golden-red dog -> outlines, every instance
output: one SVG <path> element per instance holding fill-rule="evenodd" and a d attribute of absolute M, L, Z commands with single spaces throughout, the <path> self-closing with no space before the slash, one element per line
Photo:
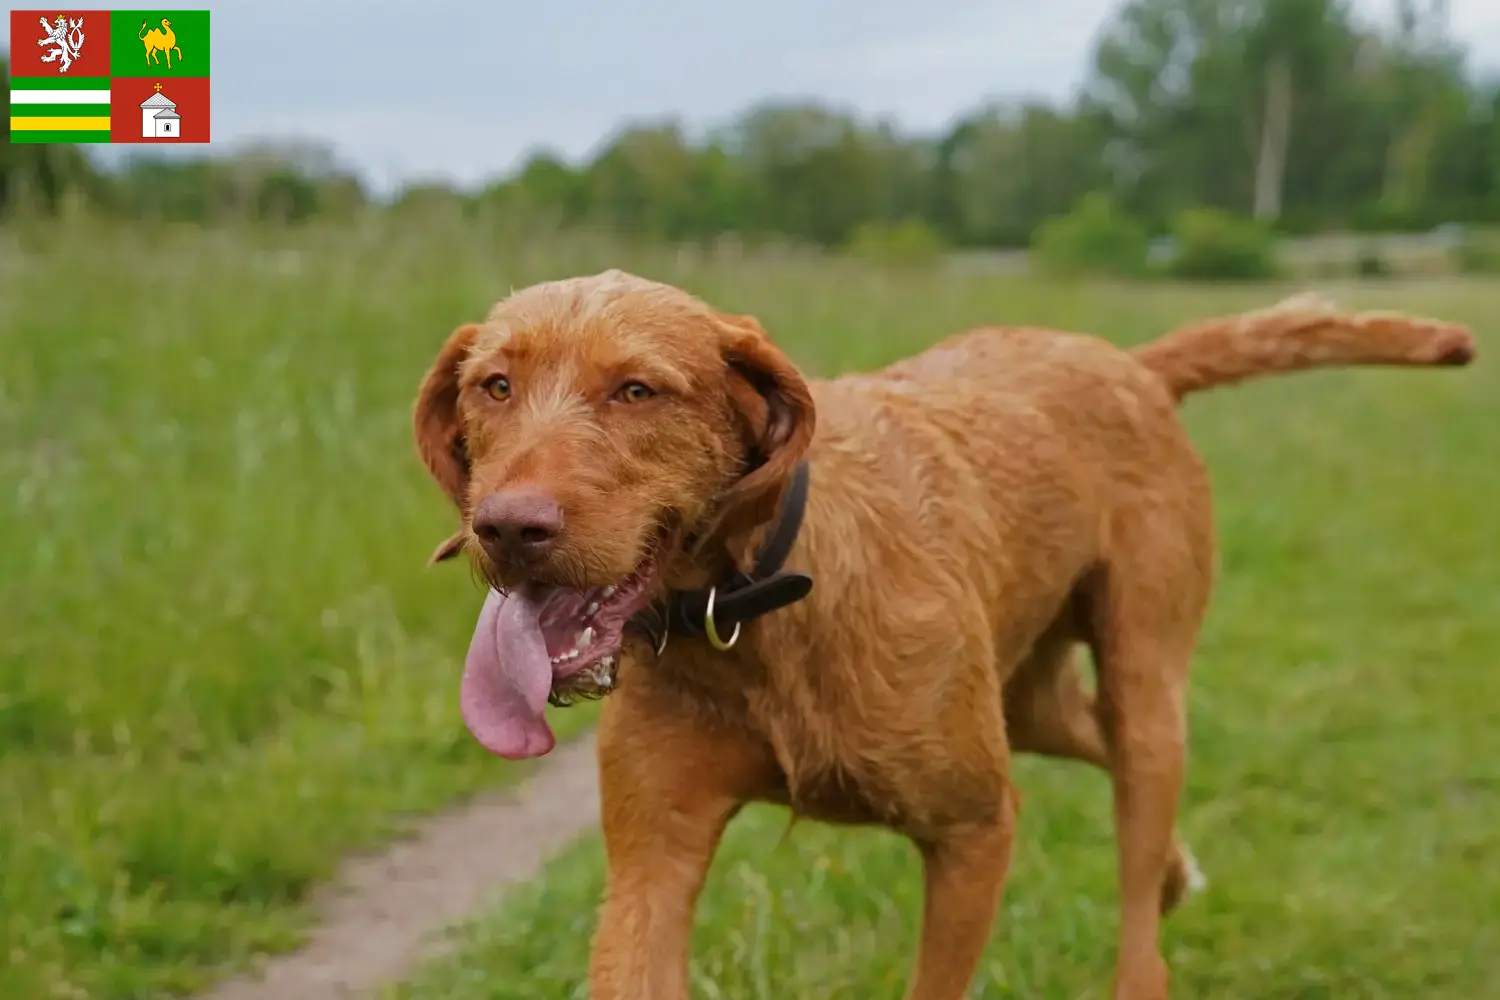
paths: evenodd
<path fill-rule="evenodd" d="M 1010 778 L 1013 749 L 1078 759 L 1109 770 L 1115 795 L 1121 913 L 1114 995 L 1119 1000 L 1163 1000 L 1169 979 L 1158 945 L 1160 915 L 1181 896 L 1191 868 L 1173 833 L 1184 760 L 1186 678 L 1216 559 L 1209 482 L 1175 412 L 1183 394 L 1261 374 L 1340 364 L 1465 365 L 1475 346 L 1463 328 L 1398 315 L 1344 315 L 1308 302 L 1193 325 L 1131 352 L 1092 337 L 1032 328 L 989 328 L 963 334 L 877 373 L 808 381 L 751 318 L 723 314 L 678 289 L 615 272 L 528 287 L 453 333 L 420 386 L 415 435 L 424 464 L 460 510 L 464 527 L 434 558 L 468 549 L 491 586 L 462 679 L 462 716 L 477 739 L 501 756 L 536 757 L 554 747 L 544 703 L 609 690 L 597 736 L 609 881 L 589 970 L 592 1000 L 683 1000 L 694 903 L 726 822 L 744 802 L 767 800 L 824 821 L 883 824 L 909 835 L 925 859 L 926 908 L 910 1000 L 957 1000 L 965 993 L 987 938 L 1010 858 L 1016 802 Z M 741 591 L 773 536 L 794 540 L 775 602 L 750 610 Z M 1088 695 L 1072 657 L 1079 644 L 1093 651 L 1098 698 Z M 661 631 L 650 613 L 676 594 L 692 609 Z M 704 593 L 720 600 L 717 623 L 709 622 Z M 809 473 L 805 506 L 789 487 Z"/>

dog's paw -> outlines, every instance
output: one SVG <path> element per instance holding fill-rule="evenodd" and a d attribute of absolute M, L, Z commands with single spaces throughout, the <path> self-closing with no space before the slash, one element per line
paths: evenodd
<path fill-rule="evenodd" d="M 1177 908 L 1186 897 L 1206 888 L 1208 881 L 1192 852 L 1185 843 L 1177 840 L 1172 861 L 1162 890 L 1161 911 L 1165 915 Z"/>
<path fill-rule="evenodd" d="M 1207 889 L 1209 885 L 1208 879 L 1188 845 L 1182 843 L 1180 847 L 1182 862 L 1185 871 L 1186 893 L 1190 895 Z"/>

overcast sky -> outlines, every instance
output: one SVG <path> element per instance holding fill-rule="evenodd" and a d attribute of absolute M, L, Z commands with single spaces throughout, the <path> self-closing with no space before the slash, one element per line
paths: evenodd
<path fill-rule="evenodd" d="M 693 126 L 714 124 L 766 97 L 818 97 L 869 114 L 890 114 L 909 129 L 933 130 L 988 97 L 1028 95 L 1067 97 L 1082 79 L 1097 31 L 1116 0 L 753 0 L 419 0 L 215 0 L 213 14 L 213 145 L 267 135 L 320 137 L 382 190 L 401 180 L 438 176 L 468 185 L 510 170 L 533 147 L 546 146 L 571 158 L 583 156 L 624 119 L 673 114 Z M 1454 34 L 1469 44 L 1473 61 L 1488 69 L 1500 68 L 1500 0 L 1450 0 Z M 1365 16 L 1379 16 L 1395 5 L 1391 0 L 1353 0 Z"/>

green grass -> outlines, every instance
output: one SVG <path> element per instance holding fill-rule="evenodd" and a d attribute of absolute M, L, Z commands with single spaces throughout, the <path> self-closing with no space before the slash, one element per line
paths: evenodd
<path fill-rule="evenodd" d="M 741 260 L 626 248 L 599 240 L 487 234 L 453 219 L 286 234 L 116 230 L 83 224 L 0 240 L 0 591 L 0 1000 L 134 1000 L 193 989 L 255 952 L 293 946 L 306 926 L 305 897 L 346 851 L 391 837 L 414 817 L 516 774 L 475 747 L 456 717 L 457 673 L 480 592 L 461 567 L 421 568 L 453 518 L 413 455 L 407 422 L 415 386 L 445 335 L 514 285 L 618 264 L 689 287 L 728 309 L 754 312 L 813 371 L 873 365 L 978 320 L 1045 321 L 1136 340 L 1192 314 L 1263 303 L 1280 289 L 1063 288 L 1009 278 L 878 271 L 792 255 Z M 1494 377 L 1485 365 L 1469 373 L 1349 373 L 1289 380 L 1194 402 L 1189 414 L 1219 481 L 1227 570 L 1197 674 L 1195 762 L 1184 822 L 1218 886 L 1171 923 L 1179 975 L 1203 995 L 1474 996 L 1498 974 L 1492 886 L 1500 803 L 1494 776 L 1497 648 Z M 762 810 L 736 823 L 705 902 L 697 972 L 703 996 L 894 996 L 906 966 L 916 885 L 906 851 L 887 837 L 803 828 L 779 849 L 780 818 Z M 1086 996 L 1107 973 L 1112 915 L 1111 855 L 1102 778 L 1082 771 L 1028 765 L 1025 837 L 990 966 L 988 995 Z M 600 874 L 597 842 L 585 841 L 527 896 L 476 930 L 476 946 L 425 977 L 412 996 L 576 996 Z M 1454 284 L 1386 287 L 1358 297 L 1480 321 L 1500 307 L 1500 293 Z M 592 715 L 575 709 L 556 718 L 575 733 Z"/>
<path fill-rule="evenodd" d="M 1500 541 L 1500 409 L 1494 339 L 1481 334 L 1481 363 L 1467 372 L 1318 372 L 1193 399 L 1186 416 L 1215 477 L 1223 560 L 1220 588 L 1200 648 L 1192 697 L 1192 761 L 1181 821 L 1213 884 L 1168 921 L 1164 948 L 1175 972 L 1174 996 L 1282 1000 L 1478 1000 L 1500 980 L 1500 729 L 1493 723 L 1500 700 Z M 916 860 L 906 844 L 889 833 L 799 825 L 784 843 L 785 813 L 768 807 L 747 810 L 731 827 L 701 903 L 693 962 L 694 996 L 706 998 L 898 998 L 909 971 L 921 895 Z M 1113 959 L 1115 887 L 1107 786 L 1101 775 L 1073 765 L 1025 759 L 1017 776 L 1026 796 L 1013 872 L 975 997 L 1106 998 Z M 1042 320 L 1139 341 L 1185 317 L 1267 301 L 1273 290 L 1054 288 L 1000 281 L 839 283 L 831 275 L 819 296 L 791 283 L 754 303 L 804 362 L 823 371 L 892 358 L 932 335 L 985 319 Z M 591 836 L 565 852 L 538 882 L 462 932 L 458 951 L 391 992 L 404 1000 L 572 1000 L 584 997 L 588 945 L 603 879 L 600 842 Z M 1480 325 L 1500 311 L 1500 288 L 1450 282 L 1341 289 L 1349 303 L 1420 310 Z"/>
<path fill-rule="evenodd" d="M 410 818 L 516 773 L 473 745 L 457 719 L 458 666 L 481 594 L 462 566 L 423 571 L 424 559 L 455 522 L 415 457 L 407 426 L 416 383 L 447 333 L 510 284 L 565 271 L 586 258 L 531 262 L 460 229 L 435 225 L 418 237 L 387 228 L 300 235 L 159 233 L 145 236 L 93 227 L 0 243 L 0 581 L 0 999 L 138 999 L 201 986 L 205 970 L 293 944 L 305 926 L 304 897 L 348 849 L 389 838 Z M 560 717 L 571 733 L 589 723 L 587 711 Z"/>

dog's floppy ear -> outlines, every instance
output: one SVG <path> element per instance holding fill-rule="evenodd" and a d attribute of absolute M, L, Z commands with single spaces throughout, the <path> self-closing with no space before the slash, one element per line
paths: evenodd
<path fill-rule="evenodd" d="M 459 366 L 467 356 L 479 329 L 478 324 L 466 324 L 457 328 L 449 337 L 421 383 L 413 413 L 413 427 L 417 451 L 432 476 L 461 512 L 465 508 L 470 472 L 469 461 L 458 413 Z M 434 562 L 443 551 L 434 554 Z"/>
<path fill-rule="evenodd" d="M 726 527 L 746 529 L 772 518 L 782 488 L 806 452 L 815 430 L 815 409 L 808 384 L 791 360 L 774 345 L 756 319 L 743 316 L 722 316 L 721 348 L 726 365 L 729 400 L 738 418 L 747 454 L 747 471 L 722 498 Z"/>

